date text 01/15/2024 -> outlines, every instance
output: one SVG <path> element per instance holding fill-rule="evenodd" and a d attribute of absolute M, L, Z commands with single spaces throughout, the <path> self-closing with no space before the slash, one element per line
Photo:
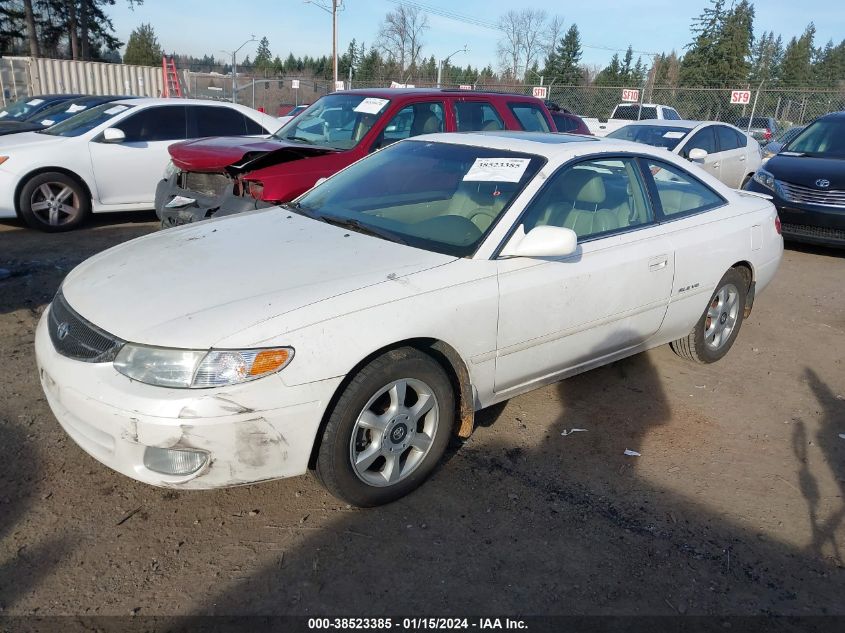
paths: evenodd
<path fill-rule="evenodd" d="M 309 618 L 308 623 L 308 630 L 390 630 L 401 626 L 401 630 L 409 632 L 426 630 L 431 631 L 459 629 L 468 630 L 518 630 L 527 628 L 526 622 L 520 619 L 502 618 L 479 618 L 475 619 L 461 618 L 410 617 L 401 619 L 387 618 Z"/>

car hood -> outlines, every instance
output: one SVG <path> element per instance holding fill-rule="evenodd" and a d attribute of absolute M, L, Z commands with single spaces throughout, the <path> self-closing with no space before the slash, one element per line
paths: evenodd
<path fill-rule="evenodd" d="M 58 136 L 47 134 L 42 134 L 32 131 L 25 131 L 18 133 L 8 133 L 4 135 L 0 134 L 0 145 L 4 150 L 18 148 L 24 149 L 59 142 L 68 141 L 67 137 Z"/>
<path fill-rule="evenodd" d="M 125 340 L 157 346 L 206 349 L 248 327 L 331 298 L 399 278 L 456 260 L 452 257 L 406 246 L 306 218 L 277 207 L 161 231 L 109 249 L 83 262 L 69 274 L 61 287 L 65 298 L 78 313 L 102 329 Z"/>
<path fill-rule="evenodd" d="M 284 152 L 298 154 L 301 158 L 333 152 L 333 149 L 281 141 L 271 138 L 214 137 L 173 144 L 168 148 L 175 166 L 185 171 L 206 172 L 222 172 L 229 166 L 250 161 L 272 152 Z"/>
<path fill-rule="evenodd" d="M 816 180 L 829 180 L 829 186 L 825 189 L 834 190 L 845 190 L 845 159 L 839 158 L 826 158 L 806 156 L 793 156 L 778 154 L 770 159 L 766 164 L 765 169 L 771 173 L 779 180 L 817 189 Z"/>

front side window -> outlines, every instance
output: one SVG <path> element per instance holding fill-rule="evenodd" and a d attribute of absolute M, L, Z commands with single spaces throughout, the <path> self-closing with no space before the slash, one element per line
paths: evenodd
<path fill-rule="evenodd" d="M 150 142 L 184 140 L 187 136 L 186 108 L 182 105 L 168 105 L 148 107 L 124 119 L 114 126 L 124 132 L 127 143 L 138 142 Z"/>
<path fill-rule="evenodd" d="M 463 132 L 497 130 L 501 130 L 505 129 L 504 123 L 496 110 L 490 103 L 478 101 L 459 101 L 454 104 L 456 121 L 456 131 Z"/>
<path fill-rule="evenodd" d="M 408 105 L 399 111 L 386 125 L 378 142 L 378 146 L 382 147 L 403 139 L 424 134 L 436 133 L 444 131 L 444 108 L 442 103 L 436 102 L 423 102 Z"/>
<path fill-rule="evenodd" d="M 725 126 L 715 126 L 720 151 L 727 151 L 736 149 L 739 147 L 738 138 L 732 129 Z"/>
<path fill-rule="evenodd" d="M 687 137 L 690 131 L 688 128 L 663 126 L 659 125 L 627 125 L 608 134 L 607 137 L 622 140 L 627 140 L 665 148 L 673 151 L 683 139 Z"/>
<path fill-rule="evenodd" d="M 715 135 L 712 125 L 698 131 L 690 140 L 684 148 L 683 153 L 687 158 L 691 149 L 703 149 L 709 154 L 714 154 L 717 150 Z"/>
<path fill-rule="evenodd" d="M 525 231 L 544 225 L 570 228 L 577 234 L 580 240 L 627 230 L 650 223 L 654 219 L 647 201 L 642 178 L 636 159 L 628 158 L 613 159 L 589 160 L 570 166 L 563 167 L 551 177 L 538 197 L 534 199 L 524 216 Z"/>
<path fill-rule="evenodd" d="M 541 108 L 533 104 L 527 103 L 509 103 L 511 111 L 518 121 L 521 127 L 524 131 L 537 132 L 549 132 L 550 130 L 547 120 Z"/>
<path fill-rule="evenodd" d="M 651 159 L 644 159 L 651 173 L 663 215 L 669 218 L 674 218 L 701 212 L 723 205 L 725 201 L 718 194 L 685 171 L 675 166 L 659 161 Z"/>
<path fill-rule="evenodd" d="M 333 94 L 322 97 L 301 114 L 290 121 L 272 136 L 280 140 L 304 143 L 343 150 L 355 147 L 364 137 L 389 108 L 390 99 L 350 94 Z"/>
<path fill-rule="evenodd" d="M 354 164 L 308 192 L 287 208 L 325 222 L 427 250 L 460 257 L 472 255 L 488 231 L 544 163 L 543 158 L 527 154 L 469 146 L 411 140 L 394 144 Z"/>

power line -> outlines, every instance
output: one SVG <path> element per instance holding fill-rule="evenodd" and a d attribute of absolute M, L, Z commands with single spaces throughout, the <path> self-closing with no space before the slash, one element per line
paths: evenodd
<path fill-rule="evenodd" d="M 440 7 L 433 6 L 425 3 L 414 0 L 387 0 L 391 3 L 417 9 L 435 15 L 466 24 L 470 24 L 491 30 L 498 31 L 503 31 L 497 23 L 493 22 Z M 627 52 L 627 47 L 623 48 L 582 43 L 580 47 L 585 48 L 615 52 Z M 636 54 L 650 56 L 655 56 L 660 54 L 651 51 L 635 50 L 631 51 Z"/>

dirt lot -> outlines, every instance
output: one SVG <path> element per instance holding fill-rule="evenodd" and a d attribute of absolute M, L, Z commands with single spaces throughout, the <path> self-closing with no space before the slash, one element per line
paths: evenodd
<path fill-rule="evenodd" d="M 213 492 L 175 493 L 138 484 L 101 466 L 65 437 L 46 405 L 36 378 L 32 348 L 36 320 L 69 269 L 92 253 L 156 229 L 150 215 L 105 218 L 72 235 L 42 235 L 0 222 L 0 266 L 13 274 L 0 283 L 0 604 L 4 614 L 444 614 L 845 614 L 845 414 L 845 252 L 790 247 L 774 285 L 760 297 L 732 352 L 720 364 L 694 367 L 661 348 L 514 399 L 480 414 L 481 425 L 468 443 L 451 448 L 447 462 L 421 490 L 388 507 L 362 512 L 335 501 L 310 477 Z M 624 457 L 625 448 L 640 452 L 640 457 Z M 574 427 L 587 432 L 561 435 Z"/>

